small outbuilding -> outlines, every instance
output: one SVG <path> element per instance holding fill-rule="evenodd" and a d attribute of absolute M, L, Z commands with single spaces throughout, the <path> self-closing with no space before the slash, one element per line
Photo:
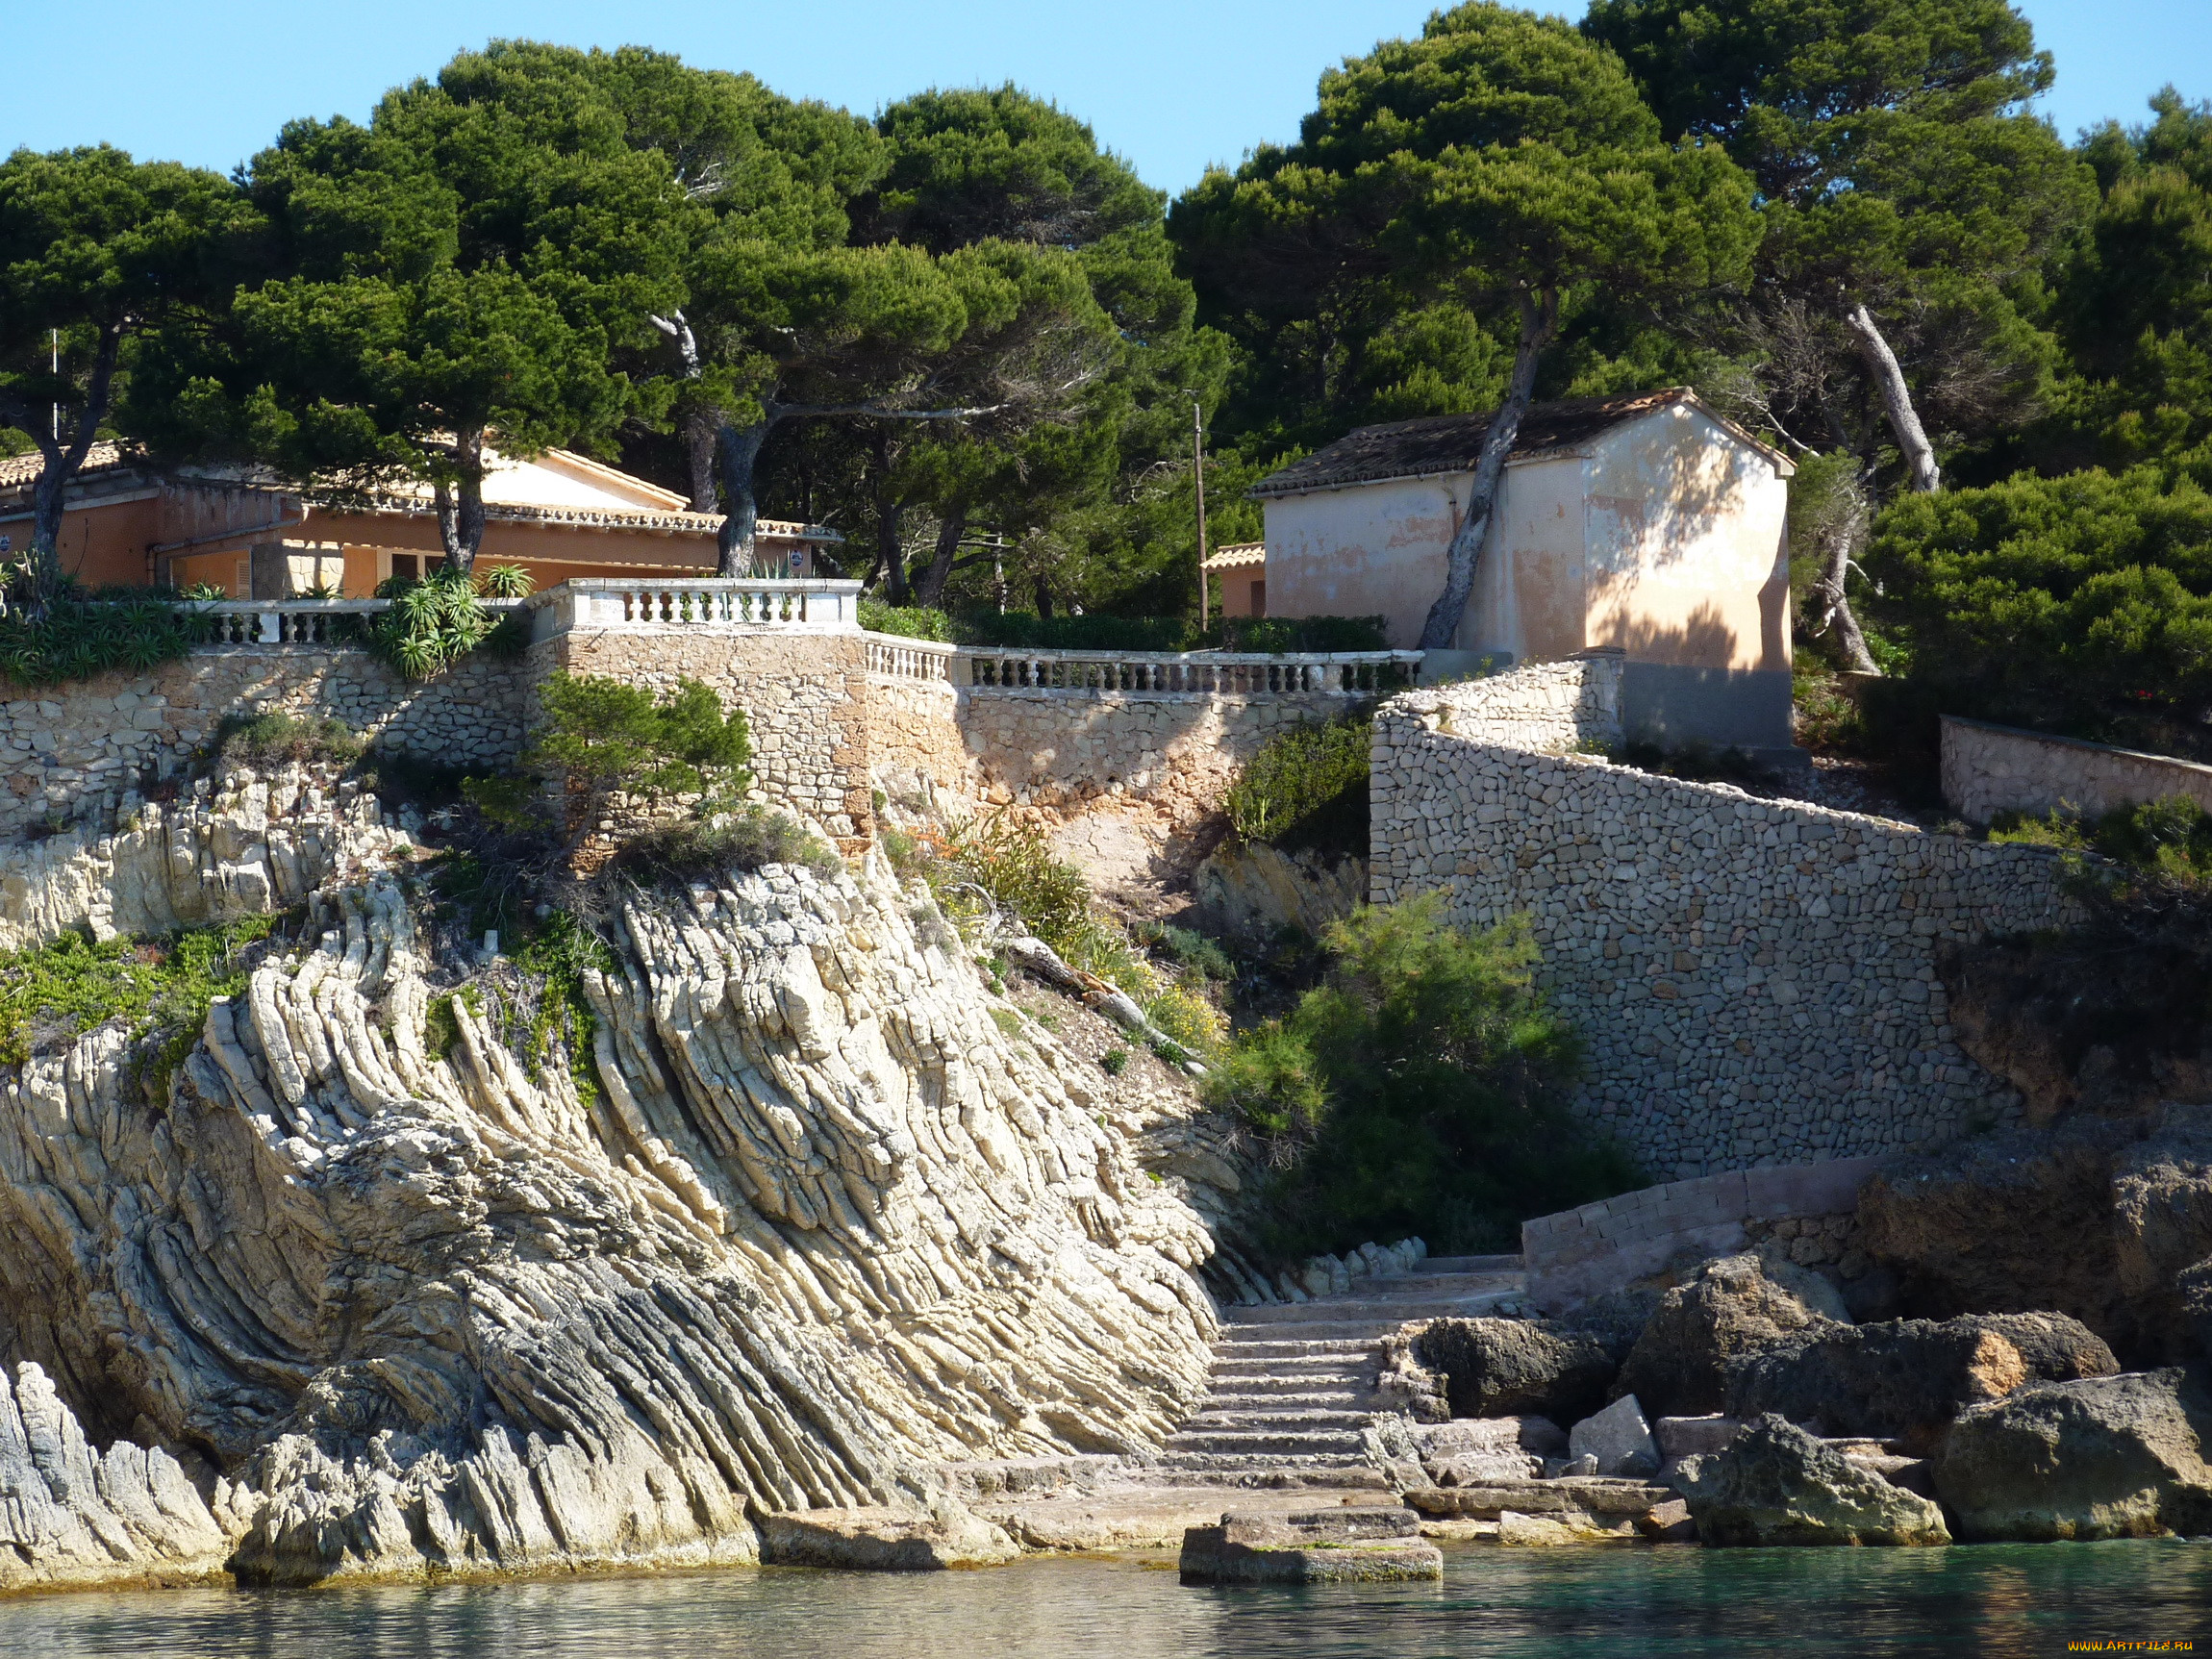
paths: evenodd
<path fill-rule="evenodd" d="M 1774 760 L 1801 759 L 1793 748 L 1787 484 L 1793 464 L 1680 388 L 1619 396 L 1534 405 L 1522 420 L 1478 564 L 1475 589 L 1453 648 L 1466 656 L 1430 666 L 1557 660 L 1606 647 L 1624 654 L 1622 724 L 1632 736 L 1742 747 Z M 1445 580 L 1446 550 L 1461 522 L 1491 415 L 1438 416 L 1363 428 L 1264 479 L 1251 492 L 1266 511 L 1263 589 L 1269 615 L 1383 616 L 1394 646 L 1413 647 Z"/>

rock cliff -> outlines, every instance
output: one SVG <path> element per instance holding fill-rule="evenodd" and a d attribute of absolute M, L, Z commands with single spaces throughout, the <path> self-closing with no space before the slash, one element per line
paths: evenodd
<path fill-rule="evenodd" d="M 46 1536 L 99 1534 L 99 1571 L 18 1530 L 0 1585 L 223 1566 L 249 1580 L 752 1558 L 764 1514 L 932 1497 L 941 1461 L 1157 1445 L 1202 1390 L 1216 1310 L 1195 1274 L 1213 1244 L 1195 1209 L 1140 1160 L 1162 1137 L 1158 1096 L 1133 1097 L 992 993 L 942 920 L 875 861 L 831 882 L 788 866 L 675 892 L 630 892 L 614 928 L 616 966 L 584 977 L 596 1020 L 589 1055 L 567 1056 L 541 1026 L 516 1036 L 428 954 L 396 877 L 316 890 L 302 936 L 259 966 L 244 995 L 214 1003 L 165 1100 L 133 1098 L 120 1030 L 98 1029 L 0 1079 L 0 1355 L 87 1468 L 122 1459 L 117 1489 L 180 1512 L 167 1530 L 100 1526 L 98 1491 L 38 1452 L 0 1443 L 0 1476 L 46 1494 Z"/>

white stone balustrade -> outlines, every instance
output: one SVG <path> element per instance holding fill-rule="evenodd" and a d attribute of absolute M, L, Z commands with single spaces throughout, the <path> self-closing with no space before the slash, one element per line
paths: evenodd
<path fill-rule="evenodd" d="M 1211 696 L 1296 695 L 1362 695 L 1410 685 L 1421 659 L 1418 651 L 1251 654 L 1043 651 L 967 647 L 970 684 L 978 689 L 1083 692 L 1162 693 Z"/>
<path fill-rule="evenodd" d="M 543 640 L 575 630 L 644 632 L 712 628 L 842 634 L 858 631 L 859 582 L 817 579 L 645 578 L 579 578 L 550 589 L 528 601 L 535 614 L 533 640 Z"/>
<path fill-rule="evenodd" d="M 200 644 L 215 646 L 289 645 L 316 646 L 347 643 L 355 637 L 340 619 L 361 618 L 390 610 L 393 602 L 388 599 L 303 599 L 280 601 L 261 600 L 191 601 L 180 607 L 196 622 Z M 481 603 L 495 616 L 521 610 L 526 601 L 512 599 L 487 599 Z"/>

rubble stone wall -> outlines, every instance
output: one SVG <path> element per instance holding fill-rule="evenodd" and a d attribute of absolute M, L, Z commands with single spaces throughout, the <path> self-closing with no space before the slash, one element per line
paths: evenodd
<path fill-rule="evenodd" d="M 1588 1062 L 1577 1106 L 1593 1123 L 1623 1140 L 1655 1180 L 1933 1146 L 1979 1125 L 2017 1119 L 2019 1097 L 1959 1049 L 1936 963 L 1947 945 L 2071 921 L 2058 857 L 2046 848 L 1983 843 L 1884 820 L 1644 773 L 1585 754 L 1542 754 L 1487 741 L 1472 699 L 1500 694 L 1492 682 L 1411 694 L 1386 703 L 1377 717 L 1371 787 L 1370 899 L 1380 903 L 1439 890 L 1455 921 L 1483 927 L 1526 915 L 1543 956 L 1543 984 L 1582 1035 Z"/>
<path fill-rule="evenodd" d="M 617 678 L 666 694 L 685 676 L 701 681 L 747 715 L 753 744 L 754 798 L 790 807 L 815 819 L 848 851 L 872 839 L 874 818 L 870 793 L 870 683 L 858 636 L 810 633 L 726 634 L 672 626 L 667 631 L 571 632 L 533 645 L 523 664 L 526 683 L 533 687 L 556 670 Z"/>
<path fill-rule="evenodd" d="M 111 672 L 63 686 L 13 691 L 0 699 L 0 838 L 16 837 L 59 824 L 108 818 L 128 792 L 177 772 L 213 735 L 226 716 L 275 712 L 338 720 L 385 746 L 452 766 L 492 766 L 510 761 L 522 745 L 524 695 L 515 663 L 472 656 L 428 683 L 408 682 L 364 649 L 241 646 L 201 650 L 142 673 Z"/>

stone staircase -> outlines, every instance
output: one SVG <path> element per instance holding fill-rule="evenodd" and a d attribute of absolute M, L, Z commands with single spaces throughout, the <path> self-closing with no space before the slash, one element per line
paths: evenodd
<path fill-rule="evenodd" d="M 1480 1316 L 1522 1293 L 1523 1277 L 1520 1256 L 1430 1258 L 1403 1276 L 1363 1280 L 1347 1295 L 1230 1310 L 1215 1348 L 1209 1395 L 1138 1478 L 1150 1484 L 1174 1486 L 1388 1488 L 1386 1429 L 1397 1420 L 1381 1410 L 1376 1391 L 1382 1338 L 1409 1320 Z"/>

